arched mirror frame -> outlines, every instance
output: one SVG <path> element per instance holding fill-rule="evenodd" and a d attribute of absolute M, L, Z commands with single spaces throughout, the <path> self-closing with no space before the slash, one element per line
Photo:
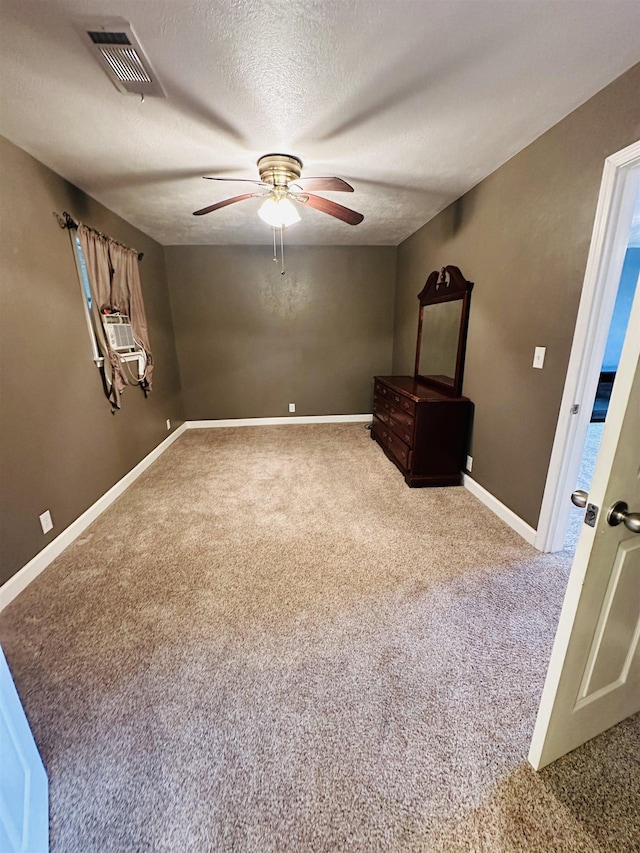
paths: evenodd
<path fill-rule="evenodd" d="M 435 388 L 451 396 L 461 396 L 471 293 L 474 283 L 466 280 L 457 266 L 445 266 L 440 271 L 436 270 L 430 274 L 422 291 L 418 296 L 420 307 L 414 376 L 416 380 Z M 421 348 L 429 343 L 422 340 L 424 313 L 426 307 L 462 299 L 458 336 L 455 373 L 450 382 L 441 377 L 420 374 Z"/>

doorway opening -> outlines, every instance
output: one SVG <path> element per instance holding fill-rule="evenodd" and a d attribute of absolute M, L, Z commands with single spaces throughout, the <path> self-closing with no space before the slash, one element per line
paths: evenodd
<path fill-rule="evenodd" d="M 633 267 L 637 220 L 640 167 L 640 141 L 607 159 L 604 172 L 563 401 L 576 401 L 560 416 L 545 493 L 546 531 L 548 550 L 560 550 L 553 538 L 565 534 L 568 496 L 574 488 L 589 427 L 607 408 L 606 401 L 596 399 L 603 372 L 616 372 L 611 401 L 589 491 L 592 526 L 581 525 L 528 758 L 536 771 L 638 711 L 638 662 L 637 559 L 640 551 L 632 520 L 627 518 L 627 502 L 635 507 L 640 501 L 638 478 L 638 442 L 640 327 L 640 289 L 637 270 L 631 273 L 633 304 L 625 319 L 627 330 L 620 360 L 613 371 L 604 371 L 610 326 L 618 293 L 621 304 L 626 298 L 619 285 L 626 261 Z M 622 519 L 612 518 L 611 511 L 619 506 L 624 508 Z"/>
<path fill-rule="evenodd" d="M 640 193 L 640 140 L 606 159 L 573 342 L 534 545 L 542 552 L 563 551 L 570 517 L 578 519 L 573 532 L 575 548 L 576 533 L 581 530 L 583 514 L 572 507 L 570 498 L 577 484 L 585 447 L 590 453 L 598 442 L 598 427 L 592 427 L 592 437 L 586 443 L 601 376 L 610 326 L 627 251 L 640 247 L 639 197 Z"/>
<path fill-rule="evenodd" d="M 603 432 L 609 405 L 611 394 L 628 325 L 629 317 L 640 274 L 640 188 L 637 194 L 622 270 L 618 284 L 614 307 L 590 418 L 576 482 L 575 489 L 588 493 Z M 564 550 L 575 550 L 583 521 L 584 511 L 576 507 L 571 509 L 564 541 Z"/>

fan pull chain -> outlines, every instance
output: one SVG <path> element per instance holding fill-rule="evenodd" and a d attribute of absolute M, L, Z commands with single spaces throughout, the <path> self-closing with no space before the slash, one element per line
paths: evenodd
<path fill-rule="evenodd" d="M 284 260 L 284 249 L 283 230 L 283 226 L 280 226 L 280 241 L 281 263 L 281 275 L 285 275 Z M 277 254 L 276 231 L 276 226 L 272 226 L 273 236 L 273 260 L 276 264 L 278 259 Z"/>
<path fill-rule="evenodd" d="M 281 257 L 281 275 L 285 275 L 284 260 L 284 251 L 283 230 L 283 226 L 280 226 L 280 235 Z"/>

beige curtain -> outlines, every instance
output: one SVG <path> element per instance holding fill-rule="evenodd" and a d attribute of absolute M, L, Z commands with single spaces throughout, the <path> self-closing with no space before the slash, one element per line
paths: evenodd
<path fill-rule="evenodd" d="M 135 338 L 142 346 L 146 354 L 146 364 L 145 377 L 141 384 L 146 393 L 152 389 L 153 357 L 151 351 L 145 310 L 139 273 L 139 263 L 136 251 L 110 240 L 109 249 L 109 255 L 113 272 L 111 284 L 111 307 L 129 316 Z"/>
<path fill-rule="evenodd" d="M 86 226 L 78 224 L 78 235 L 85 260 L 88 278 L 92 296 L 92 319 L 98 347 L 104 359 L 103 372 L 106 394 L 114 410 L 120 408 L 120 399 L 126 384 L 140 384 L 146 395 L 151 389 L 151 377 L 153 370 L 153 360 L 151 352 L 139 274 L 137 253 L 99 234 Z M 129 315 L 134 335 L 145 350 L 147 360 L 145 378 L 138 383 L 125 371 L 119 354 L 111 349 L 104 333 L 102 318 L 105 309 Z"/>

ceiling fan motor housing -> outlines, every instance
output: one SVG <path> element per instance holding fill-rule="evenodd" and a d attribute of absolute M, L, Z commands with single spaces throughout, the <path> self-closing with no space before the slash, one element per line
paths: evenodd
<path fill-rule="evenodd" d="M 273 153 L 262 156 L 258 159 L 257 164 L 261 180 L 276 187 L 285 187 L 290 183 L 300 178 L 303 162 L 295 156 L 277 153 Z"/>

